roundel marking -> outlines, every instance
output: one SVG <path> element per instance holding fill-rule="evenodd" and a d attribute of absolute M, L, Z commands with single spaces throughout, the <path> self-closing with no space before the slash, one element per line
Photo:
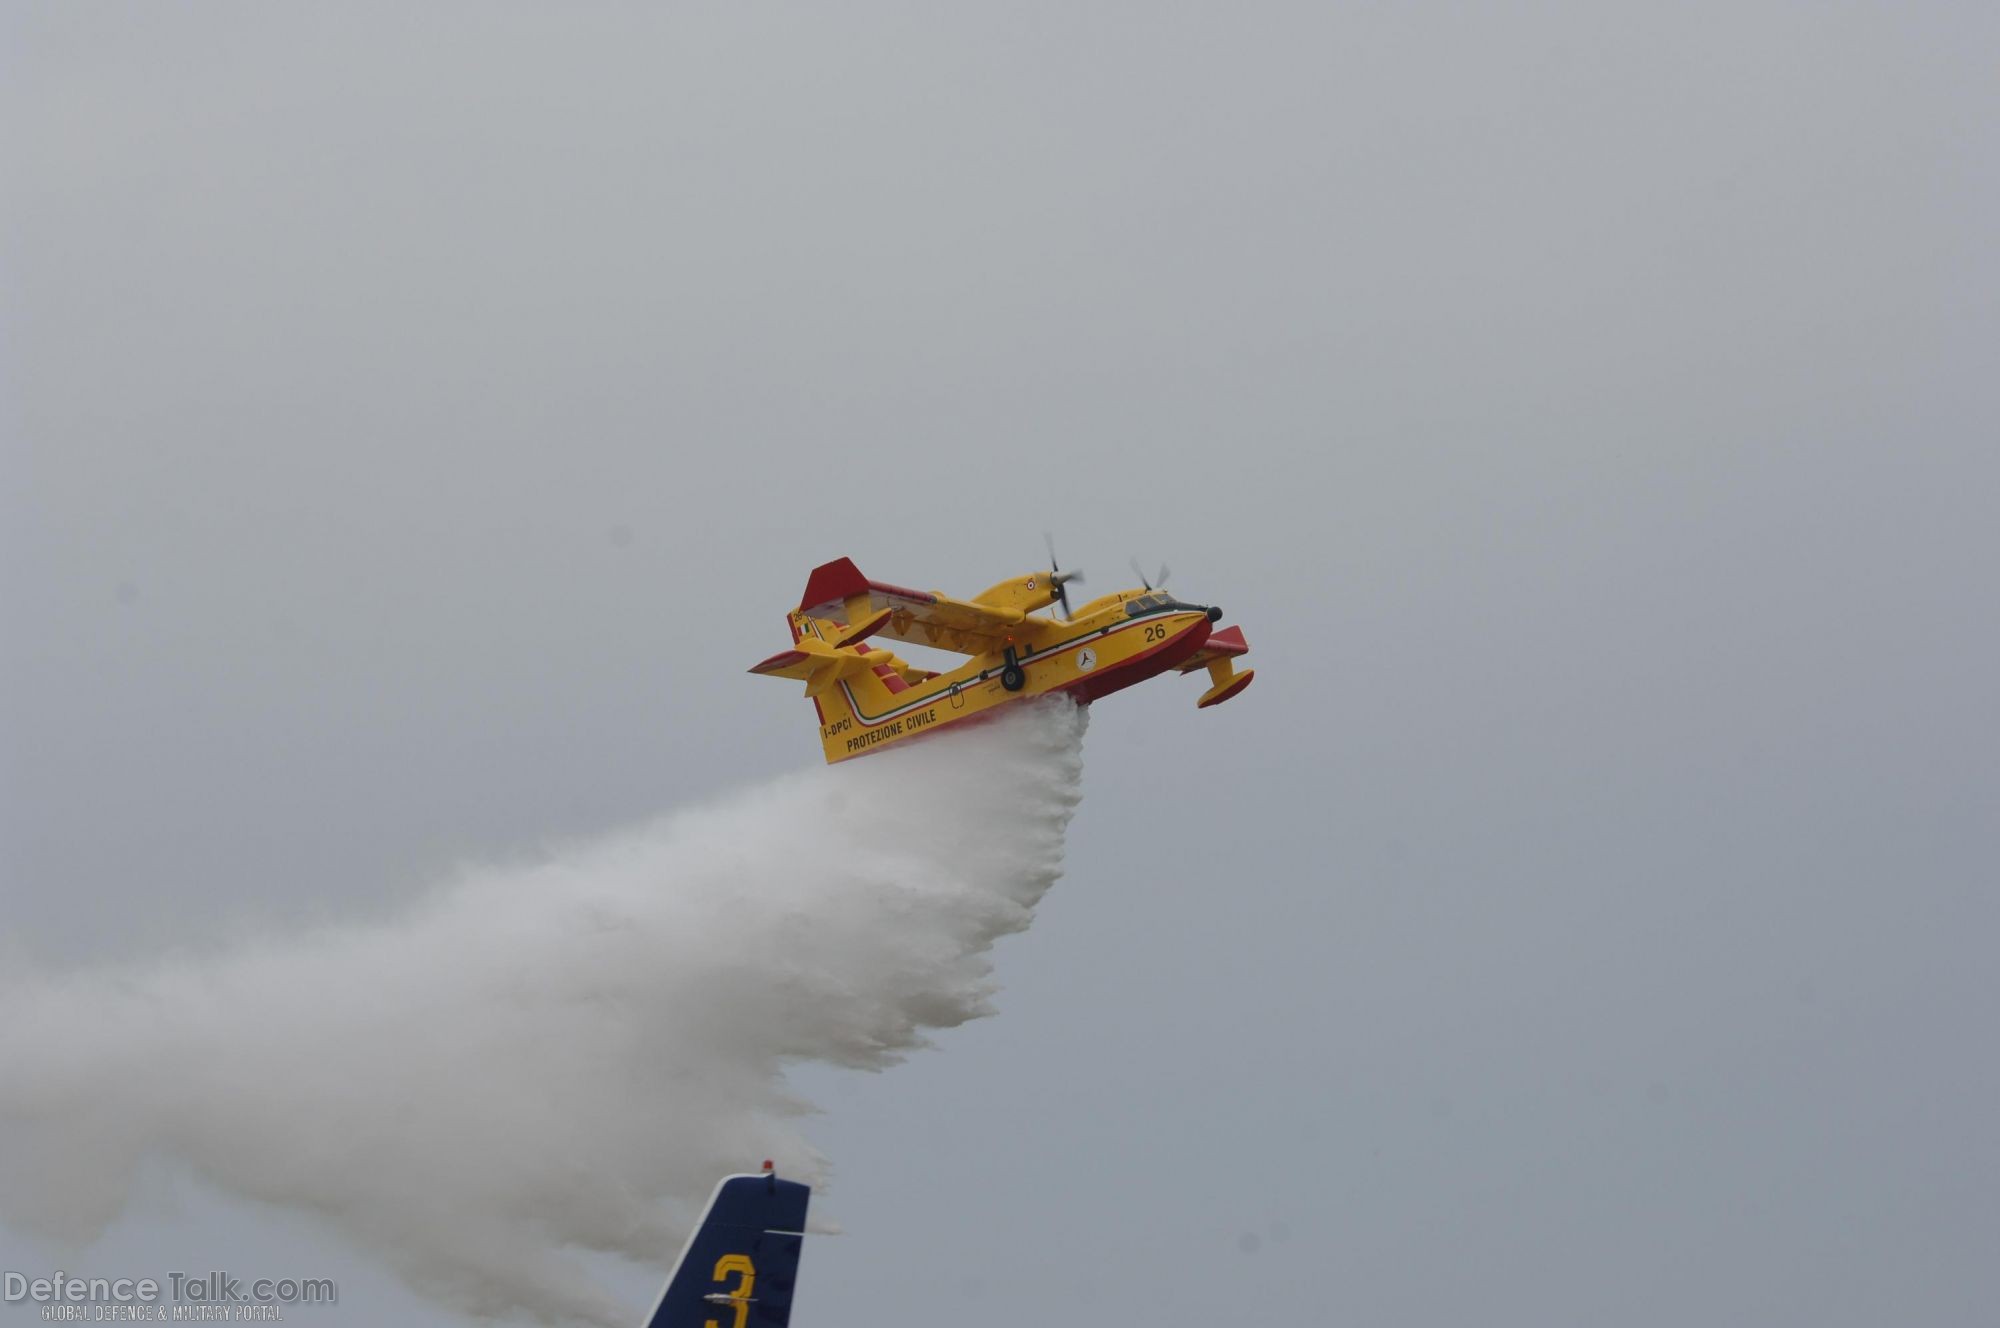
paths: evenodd
<path fill-rule="evenodd" d="M 1087 672 L 1093 669 L 1098 661 L 1094 649 L 1085 646 L 1077 654 L 1076 661 L 1078 669 L 1083 672 Z"/>

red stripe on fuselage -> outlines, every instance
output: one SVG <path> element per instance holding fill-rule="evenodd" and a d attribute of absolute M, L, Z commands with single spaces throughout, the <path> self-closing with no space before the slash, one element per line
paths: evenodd
<path fill-rule="evenodd" d="M 1204 615 L 1164 641 L 1100 673 L 1086 674 L 1073 681 L 1048 690 L 1068 694 L 1086 704 L 1103 696 L 1145 680 L 1173 668 L 1198 651 L 1208 639 L 1211 625 Z"/>

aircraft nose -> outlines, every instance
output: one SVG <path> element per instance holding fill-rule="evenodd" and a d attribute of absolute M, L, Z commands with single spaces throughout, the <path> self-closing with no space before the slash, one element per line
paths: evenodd
<path fill-rule="evenodd" d="M 1206 609 L 1206 615 L 1208 620 L 1212 623 L 1219 622 L 1224 613 L 1219 606 L 1211 606 Z"/>

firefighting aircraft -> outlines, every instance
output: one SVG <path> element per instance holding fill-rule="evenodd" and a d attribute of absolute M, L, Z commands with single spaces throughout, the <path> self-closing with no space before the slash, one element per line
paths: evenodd
<path fill-rule="evenodd" d="M 784 1328 L 790 1321 L 810 1197 L 808 1185 L 776 1177 L 772 1162 L 766 1160 L 761 1173 L 723 1177 L 684 1246 L 645 1328 Z"/>
<path fill-rule="evenodd" d="M 1252 682 L 1254 670 L 1236 671 L 1233 660 L 1249 650 L 1239 626 L 1216 630 L 1221 609 L 1178 602 L 1164 590 L 1165 568 L 1155 582 L 1139 573 L 1142 587 L 1101 596 L 1071 614 L 1066 586 L 1082 574 L 1058 569 L 1051 546 L 1050 568 L 998 583 L 967 601 L 868 579 L 845 557 L 814 569 L 797 608 L 787 616 L 794 645 L 751 667 L 751 673 L 802 680 L 818 711 L 826 761 L 834 763 L 961 722 L 979 719 L 1016 700 L 1062 692 L 1084 704 L 1173 668 L 1183 673 L 1206 667 L 1211 684 L 1196 703 L 1203 709 L 1230 699 Z M 942 673 L 914 667 L 883 648 L 867 644 L 871 637 L 932 647 L 970 656 L 961 667 Z M 1061 614 L 1035 615 L 1056 606 Z"/>

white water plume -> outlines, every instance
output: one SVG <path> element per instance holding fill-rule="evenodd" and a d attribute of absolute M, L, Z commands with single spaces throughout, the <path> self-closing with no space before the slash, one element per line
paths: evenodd
<path fill-rule="evenodd" d="M 663 1267 L 717 1176 L 774 1157 L 783 1172 L 817 1180 L 826 1165 L 796 1126 L 806 1108 L 785 1086 L 788 1062 L 880 1069 L 924 1044 L 925 1033 L 989 1013 L 992 943 L 1023 928 L 1060 869 L 1064 830 L 1078 800 L 1083 711 L 1058 701 L 958 734 L 756 786 L 631 831 L 561 848 L 538 866 L 468 871 L 392 922 L 318 929 L 151 967 L 10 978 L 0 997 L 0 1204 L 11 1221 L 61 1241 L 88 1242 L 124 1209 L 139 1171 L 153 1159 L 178 1163 L 228 1194 L 314 1212 L 425 1294 L 475 1315 L 626 1327 L 635 1314 L 596 1287 L 577 1251 L 607 1251 Z"/>

